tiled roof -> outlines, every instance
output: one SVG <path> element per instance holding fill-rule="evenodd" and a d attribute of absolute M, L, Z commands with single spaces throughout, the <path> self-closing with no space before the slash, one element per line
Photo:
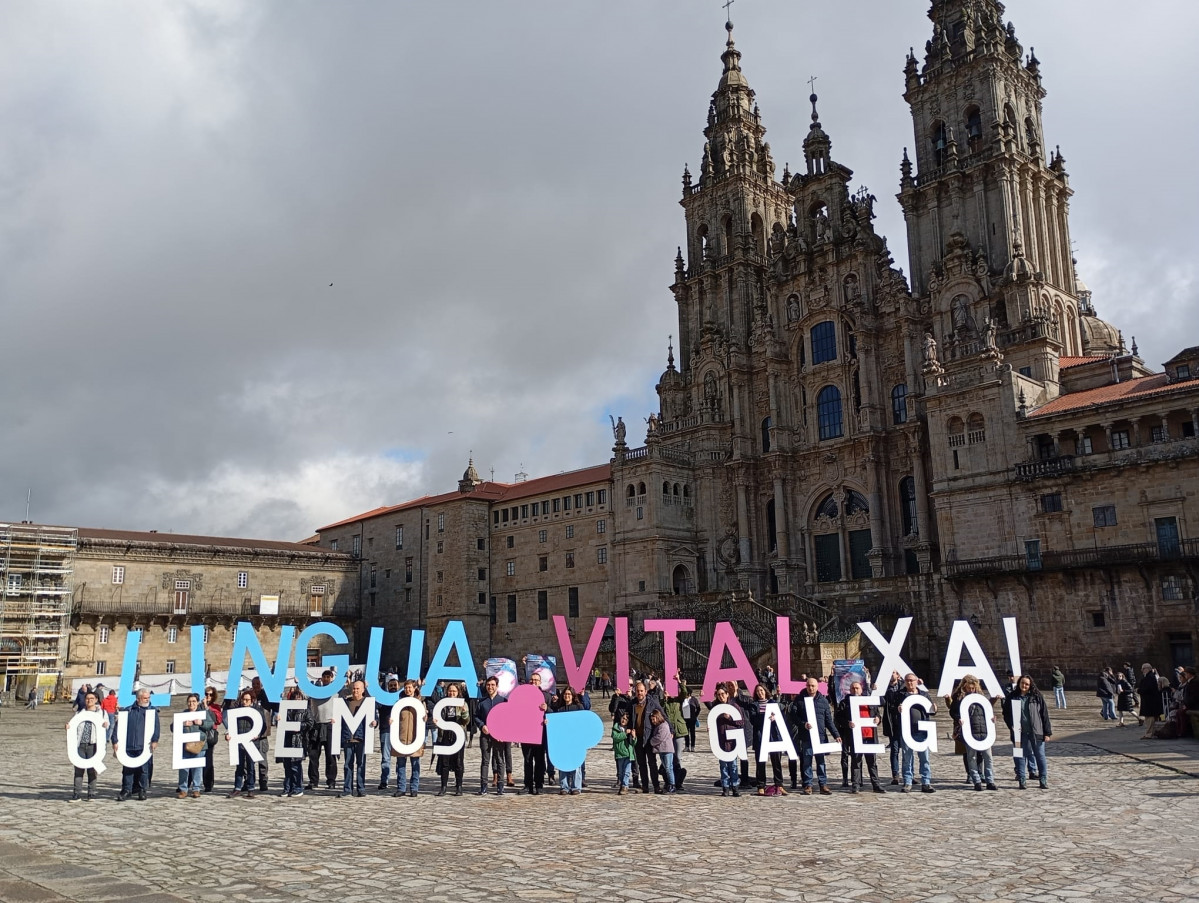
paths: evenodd
<path fill-rule="evenodd" d="M 91 540 L 112 542 L 149 543 L 167 546 L 211 546 L 305 553 L 310 555 L 317 551 L 328 554 L 326 550 L 317 550 L 312 546 L 299 543 L 225 537 L 217 537 L 142 531 L 127 531 L 91 528 L 79 528 L 78 532 L 81 543 Z"/>
<path fill-rule="evenodd" d="M 1110 356 L 1106 355 L 1098 356 L 1061 356 L 1059 359 L 1059 369 L 1063 370 L 1066 369 L 1091 363 L 1110 361 Z"/>
<path fill-rule="evenodd" d="M 1144 398 L 1178 392 L 1195 391 L 1199 386 L 1197 382 L 1170 383 L 1168 375 L 1163 373 L 1063 395 L 1030 413 L 1029 417 L 1038 417 L 1078 410 L 1099 405 L 1138 401 Z"/>
<path fill-rule="evenodd" d="M 611 477 L 611 464 L 597 466 L 510 484 L 485 481 L 475 486 L 473 492 L 464 494 L 456 490 L 442 494 L 422 497 L 393 506 L 385 506 L 318 528 L 318 534 L 346 525 L 415 508 L 429 507 L 460 499 L 484 500 L 490 502 L 515 500 L 599 482 L 609 481 Z"/>

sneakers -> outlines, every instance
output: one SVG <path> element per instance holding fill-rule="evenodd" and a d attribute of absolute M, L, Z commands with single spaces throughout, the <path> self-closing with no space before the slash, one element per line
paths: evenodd
<path fill-rule="evenodd" d="M 923 784 L 921 788 L 921 792 L 926 793 L 936 793 L 935 789 L 929 784 Z"/>
<path fill-rule="evenodd" d="M 998 787 L 992 782 L 986 782 L 986 789 L 989 791 L 997 791 Z"/>
<path fill-rule="evenodd" d="M 900 792 L 905 793 L 910 793 L 912 790 L 912 784 L 903 784 Z"/>
<path fill-rule="evenodd" d="M 78 801 L 82 798 L 78 792 L 73 792 L 71 798 L 70 796 L 70 801 Z"/>
<path fill-rule="evenodd" d="M 293 797 L 301 797 L 305 795 L 305 791 L 301 788 L 292 792 L 291 795 Z"/>

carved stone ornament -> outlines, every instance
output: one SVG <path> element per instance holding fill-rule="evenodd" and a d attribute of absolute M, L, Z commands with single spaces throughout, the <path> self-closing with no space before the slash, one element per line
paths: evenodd
<path fill-rule="evenodd" d="M 190 585 L 189 589 L 192 591 L 201 591 L 203 579 L 201 574 L 189 572 L 185 570 L 181 569 L 174 572 L 163 572 L 161 579 L 161 588 L 165 590 L 175 590 L 175 581 L 190 581 Z"/>
<path fill-rule="evenodd" d="M 329 597 L 335 596 L 335 581 L 324 577 L 315 576 L 308 578 L 301 578 L 300 583 L 300 594 L 303 596 L 309 595 L 313 586 L 324 586 L 325 589 L 324 594 Z"/>

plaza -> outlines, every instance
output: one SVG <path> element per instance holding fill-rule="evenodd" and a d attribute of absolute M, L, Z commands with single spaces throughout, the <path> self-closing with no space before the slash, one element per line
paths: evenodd
<path fill-rule="evenodd" d="M 116 803 L 120 769 L 110 754 L 97 801 L 69 802 L 71 769 L 66 760 L 62 730 L 72 708 L 62 704 L 1 710 L 0 727 L 5 762 L 0 787 L 0 901 L 127 901 L 155 903 L 419 900 L 671 901 L 676 900 L 915 901 L 1140 901 L 1193 898 L 1199 867 L 1188 850 L 1199 819 L 1199 742 L 1140 740 L 1138 726 L 1107 727 L 1090 693 L 1075 692 L 1066 711 L 1052 710 L 1056 737 L 1049 745 L 1051 790 L 1017 791 L 1005 742 L 994 747 L 999 793 L 973 793 L 948 740 L 946 716 L 938 718 L 941 751 L 932 757 L 936 795 L 850 794 L 841 790 L 839 764 L 829 757 L 830 796 L 722 798 L 713 783 L 718 771 L 700 722 L 699 752 L 685 754 L 686 792 L 673 796 L 616 796 L 609 739 L 588 755 L 588 788 L 578 797 L 477 796 L 478 745 L 467 750 L 464 796 L 436 798 L 432 779 L 415 800 L 376 790 L 379 755 L 367 756 L 367 796 L 341 799 L 325 790 L 280 799 L 282 769 L 271 763 L 271 792 L 249 800 L 225 798 L 233 777 L 219 743 L 216 790 L 200 799 L 176 800 L 167 741 L 157 749 L 155 779 L 148 801 Z"/>

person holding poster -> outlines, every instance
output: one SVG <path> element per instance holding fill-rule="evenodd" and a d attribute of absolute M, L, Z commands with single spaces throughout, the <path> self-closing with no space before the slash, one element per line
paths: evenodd
<path fill-rule="evenodd" d="M 862 740 L 867 743 L 877 743 L 879 728 L 882 722 L 878 706 L 870 706 L 862 704 L 858 701 L 863 695 L 863 683 L 859 680 L 854 680 L 849 686 L 849 694 L 842 698 L 837 708 L 837 721 L 845 726 L 842 731 L 851 741 L 853 737 L 853 717 L 856 712 L 860 720 L 867 722 L 862 728 Z M 884 787 L 880 786 L 875 753 L 858 753 L 851 742 L 843 742 L 842 746 L 843 750 L 851 750 L 851 765 L 849 783 L 851 793 L 858 793 L 863 784 L 862 768 L 864 762 L 874 793 L 885 793 Z"/>
<path fill-rule="evenodd" d="M 835 743 L 841 743 L 842 739 L 837 729 L 828 700 L 819 690 L 819 680 L 815 677 L 808 677 L 804 692 L 797 697 L 793 704 L 793 719 L 803 727 L 798 731 L 799 747 L 802 764 L 802 793 L 810 796 L 813 792 L 813 760 L 816 766 L 816 779 L 821 795 L 832 795 L 827 786 L 827 776 L 825 754 L 816 752 L 813 741 L 818 740 L 821 745 L 828 743 L 830 733 Z M 809 714 L 807 700 L 811 700 L 815 721 Z"/>

